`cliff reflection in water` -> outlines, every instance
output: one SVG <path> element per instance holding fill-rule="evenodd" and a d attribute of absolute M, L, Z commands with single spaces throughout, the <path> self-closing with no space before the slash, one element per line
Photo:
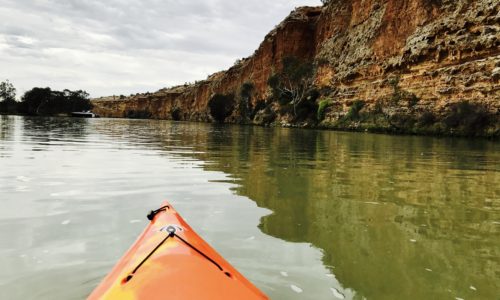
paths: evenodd
<path fill-rule="evenodd" d="M 106 120 L 91 123 L 92 131 L 107 135 L 118 141 L 128 141 L 123 147 L 158 149 L 159 155 L 178 156 L 203 160 L 205 170 L 223 171 L 227 174 L 236 194 L 248 197 L 260 206 L 271 209 L 273 213 L 262 218 L 259 227 L 265 234 L 288 241 L 310 243 L 323 251 L 323 263 L 345 288 L 355 291 L 355 298 L 380 299 L 452 299 L 456 297 L 478 299 L 496 299 L 500 286 L 500 144 L 482 140 L 444 139 L 330 132 L 325 131 L 277 129 L 152 121 Z"/>
<path fill-rule="evenodd" d="M 266 234 L 293 242 L 309 242 L 324 251 L 324 263 L 344 286 L 369 299 L 445 299 L 459 295 L 481 299 L 494 299 L 500 290 L 500 188 L 496 183 L 500 182 L 499 145 L 485 141 L 454 140 L 416 137 L 403 137 L 296 130 L 234 127 L 230 130 L 223 128 L 211 131 L 207 145 L 212 145 L 204 159 L 212 162 L 208 169 L 221 170 L 232 175 L 239 185 L 235 193 L 250 197 L 260 206 L 270 208 L 274 213 L 261 219 L 260 229 Z"/>
<path fill-rule="evenodd" d="M 37 298 L 44 299 L 85 298 L 134 240 L 144 226 L 142 212 L 157 205 L 160 197 L 168 197 L 200 234 L 273 299 L 330 299 L 344 295 L 346 299 L 497 299 L 500 283 L 500 144 L 482 140 L 444 139 L 215 125 L 147 120 L 127 120 L 13 117 L 0 116 L 0 173 L 2 209 L 0 216 L 0 264 L 7 272 L 0 273 L 0 289 L 7 299 Z M 271 210 L 257 209 L 250 200 Z"/>

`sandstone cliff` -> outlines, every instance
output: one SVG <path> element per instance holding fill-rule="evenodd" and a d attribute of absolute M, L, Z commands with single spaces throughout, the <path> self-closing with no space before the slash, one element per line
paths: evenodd
<path fill-rule="evenodd" d="M 227 114 L 224 118 L 224 122 L 265 124 L 430 134 L 453 134 L 498 136 L 500 131 L 500 2 L 493 0 L 333 0 L 323 7 L 302 7 L 295 10 L 267 36 L 252 56 L 242 60 L 228 70 L 214 74 L 195 84 L 164 89 L 150 94 L 139 94 L 121 99 L 109 97 L 93 100 L 95 113 L 109 117 L 143 117 L 197 121 L 213 121 L 209 102 L 217 95 L 225 96 Z M 268 84 L 269 78 L 283 70 L 283 59 L 293 57 L 305 62 L 311 62 L 313 67 L 312 82 L 302 104 L 310 102 L 299 114 L 286 108 L 286 101 L 279 101 Z"/>

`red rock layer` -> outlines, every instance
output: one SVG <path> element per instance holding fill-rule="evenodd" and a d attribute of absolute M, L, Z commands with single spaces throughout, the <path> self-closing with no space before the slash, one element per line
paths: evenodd
<path fill-rule="evenodd" d="M 150 94 L 140 94 L 122 99 L 107 97 L 93 100 L 95 111 L 102 116 L 115 117 L 125 117 L 132 112 L 147 112 L 152 118 L 171 119 L 175 110 L 179 112 L 178 117 L 183 120 L 210 121 L 207 105 L 213 94 L 237 94 L 243 83 L 251 82 L 255 87 L 251 100 L 251 106 L 269 96 L 267 81 L 273 72 L 280 69 L 282 58 L 291 56 L 314 61 L 316 66 L 315 85 L 323 91 L 323 96 L 331 98 L 335 108 L 328 110 L 325 122 L 333 122 L 346 112 L 353 101 L 362 100 L 371 105 L 390 96 L 394 92 L 389 79 L 398 75 L 400 88 L 417 96 L 421 107 L 438 113 L 452 103 L 464 100 L 484 105 L 489 111 L 497 114 L 500 110 L 500 23 L 499 2 L 494 0 L 333 0 L 324 7 L 306 7 L 298 8 L 269 34 L 252 56 L 243 60 L 228 70 L 211 75 L 208 79 L 195 84 L 166 89 Z M 227 122 L 237 122 L 241 120 L 234 114 Z M 278 121 L 287 118 L 278 115 Z"/>

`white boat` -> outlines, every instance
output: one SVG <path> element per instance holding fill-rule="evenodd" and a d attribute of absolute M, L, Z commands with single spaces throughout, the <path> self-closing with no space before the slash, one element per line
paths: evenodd
<path fill-rule="evenodd" d="M 90 111 L 84 111 L 82 112 L 72 112 L 71 115 L 72 117 L 87 118 L 94 118 L 98 117 L 98 116 Z"/>

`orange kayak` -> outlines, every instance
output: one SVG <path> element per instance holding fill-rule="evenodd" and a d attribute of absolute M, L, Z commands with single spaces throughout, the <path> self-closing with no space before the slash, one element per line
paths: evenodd
<path fill-rule="evenodd" d="M 92 293 L 88 299 L 118 299 L 122 300 L 145 299 L 269 299 L 264 294 L 234 268 L 200 237 L 192 229 L 173 208 L 167 201 L 160 209 L 151 212 L 148 216 L 151 222 L 138 239 Z"/>

